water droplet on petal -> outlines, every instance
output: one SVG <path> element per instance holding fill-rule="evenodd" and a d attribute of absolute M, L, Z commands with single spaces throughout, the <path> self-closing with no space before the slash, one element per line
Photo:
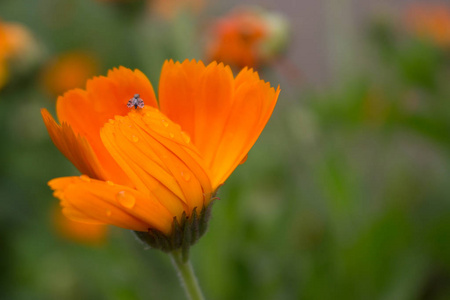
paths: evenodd
<path fill-rule="evenodd" d="M 119 203 L 121 205 L 126 208 L 130 209 L 133 208 L 136 202 L 136 201 L 135 197 L 131 194 L 127 192 L 123 191 L 121 191 L 116 194 L 116 199 Z"/>
<path fill-rule="evenodd" d="M 191 179 L 191 175 L 187 172 L 181 172 L 181 175 L 185 181 L 189 181 Z"/>
<path fill-rule="evenodd" d="M 90 182 L 90 178 L 86 175 L 81 175 L 80 178 L 81 180 L 86 182 Z"/>
<path fill-rule="evenodd" d="M 111 181 L 106 181 L 107 184 L 111 186 L 114 186 L 114 183 Z"/>
<path fill-rule="evenodd" d="M 138 137 L 133 135 L 132 137 L 132 141 L 134 142 L 138 142 L 139 140 L 139 138 Z"/>
<path fill-rule="evenodd" d="M 244 164 L 246 161 L 248 157 L 248 154 L 246 155 L 245 156 L 241 161 L 239 164 Z"/>
<path fill-rule="evenodd" d="M 168 127 L 169 125 L 168 121 L 167 121 L 163 119 L 162 121 L 161 121 L 164 127 Z"/>
<path fill-rule="evenodd" d="M 181 132 L 181 135 L 183 139 L 186 143 L 190 143 L 190 139 L 191 140 L 189 136 L 184 132 Z"/>
<path fill-rule="evenodd" d="M 112 214 L 113 213 L 109 210 L 108 211 L 107 209 L 106 214 L 109 218 Z"/>
<path fill-rule="evenodd" d="M 175 134 L 174 136 L 174 133 L 170 132 L 172 133 L 169 133 L 170 138 L 174 138 Z"/>

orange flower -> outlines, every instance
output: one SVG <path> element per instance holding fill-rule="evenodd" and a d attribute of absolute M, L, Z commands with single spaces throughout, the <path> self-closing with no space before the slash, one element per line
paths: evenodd
<path fill-rule="evenodd" d="M 26 48 L 30 43 L 31 37 L 27 30 L 21 25 L 13 23 L 7 23 L 0 21 L 0 88 L 5 84 L 7 80 L 9 75 L 8 66 L 8 62 L 13 59 L 21 55 L 26 49 Z"/>
<path fill-rule="evenodd" d="M 246 66 L 255 67 L 269 62 L 284 48 L 287 40 L 287 25 L 283 18 L 279 15 L 265 12 L 257 8 L 246 7 L 235 10 L 228 15 L 220 19 L 213 24 L 206 51 L 207 57 L 211 60 L 216 60 L 242 68 Z"/>
<path fill-rule="evenodd" d="M 66 53 L 55 58 L 47 64 L 42 74 L 42 81 L 44 86 L 48 92 L 55 95 L 59 95 L 73 88 L 81 88 L 85 83 L 87 79 L 92 77 L 98 72 L 98 64 L 94 57 L 86 53 L 78 51 Z"/>
<path fill-rule="evenodd" d="M 67 218 L 62 214 L 60 208 L 54 210 L 53 220 L 56 230 L 64 237 L 76 242 L 93 245 L 97 245 L 102 244 L 105 240 L 107 229 L 105 225 L 99 224 L 93 224 L 83 223 L 77 222 Z"/>
<path fill-rule="evenodd" d="M 3 22 L 0 19 L 0 87 L 2 87 L 7 81 L 11 72 L 10 68 L 12 64 L 16 64 L 18 69 L 26 67 L 32 64 L 40 54 L 39 47 L 28 30 L 20 24 Z"/>
<path fill-rule="evenodd" d="M 207 66 L 200 62 L 186 60 L 182 63 L 166 62 L 163 67 L 159 87 L 159 107 L 151 84 L 143 73 L 121 67 L 110 71 L 106 77 L 97 77 L 87 82 L 86 90 L 77 89 L 69 91 L 57 100 L 57 114 L 61 125 L 57 124 L 46 109 L 42 109 L 43 118 L 51 138 L 60 151 L 84 174 L 79 177 L 66 177 L 54 179 L 49 182 L 55 196 L 60 199 L 64 214 L 69 218 L 83 222 L 114 225 L 136 231 L 160 233 L 167 237 L 183 226 L 202 219 L 216 191 L 245 157 L 257 139 L 273 111 L 279 92 L 260 79 L 258 74 L 246 68 L 234 78 L 230 68 L 214 62 Z M 127 108 L 127 102 L 140 98 L 146 103 L 144 108 Z"/>
<path fill-rule="evenodd" d="M 25 50 L 30 43 L 31 36 L 27 29 L 23 26 L 19 24 L 13 23 L 0 22 L 0 50 L 1 56 L 7 57 L 11 57 L 19 55 Z"/>
<path fill-rule="evenodd" d="M 434 42 L 438 45 L 444 47 L 450 47 L 450 7 L 447 5 L 435 3 L 436 4 L 414 4 L 406 11 L 406 22 L 411 31 L 412 31 L 420 36 L 427 38 Z"/>
<path fill-rule="evenodd" d="M 139 0 L 96 0 L 99 2 L 123 2 L 125 3 L 134 2 L 141 1 Z"/>
<path fill-rule="evenodd" d="M 171 19 L 175 17 L 178 13 L 184 9 L 187 9 L 193 12 L 200 12 L 205 5 L 205 0 L 149 0 L 149 4 L 150 8 L 155 14 L 164 18 L 165 19 Z"/>

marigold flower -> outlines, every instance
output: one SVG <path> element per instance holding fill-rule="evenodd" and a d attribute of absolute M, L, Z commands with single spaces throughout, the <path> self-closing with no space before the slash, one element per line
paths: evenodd
<path fill-rule="evenodd" d="M 53 95 L 59 95 L 71 89 L 83 87 L 87 79 L 93 77 L 97 72 L 99 68 L 97 61 L 92 55 L 81 51 L 74 51 L 72 52 L 64 53 L 52 59 L 45 67 L 42 73 L 42 82 L 46 90 Z"/>
<path fill-rule="evenodd" d="M 200 12 L 205 5 L 205 0 L 148 0 L 149 4 L 150 10 L 154 12 L 154 14 L 162 17 L 165 19 L 171 19 L 175 17 L 178 13 L 184 9 L 190 10 L 192 12 Z"/>
<path fill-rule="evenodd" d="M 141 0 L 96 0 L 99 2 L 119 2 L 128 3 L 132 2 L 143 1 Z"/>
<path fill-rule="evenodd" d="M 242 68 L 246 66 L 255 67 L 268 63 L 274 59 L 285 47 L 287 43 L 288 29 L 287 23 L 281 15 L 273 13 L 266 12 L 256 7 L 242 7 L 233 11 L 229 14 L 217 20 L 212 26 L 206 49 L 206 56 L 211 60 L 216 60 Z"/>
<path fill-rule="evenodd" d="M 167 61 L 163 66 L 159 86 L 159 106 L 150 82 L 141 71 L 120 67 L 109 72 L 106 77 L 97 77 L 87 82 L 86 90 L 76 89 L 70 91 L 57 99 L 57 115 L 61 125 L 57 124 L 45 108 L 41 112 L 50 136 L 57 147 L 78 169 L 83 175 L 78 177 L 65 177 L 53 179 L 49 183 L 56 197 L 60 199 L 64 214 L 71 219 L 88 223 L 109 224 L 136 231 L 149 233 L 150 244 L 162 236 L 171 238 L 168 245 L 159 245 L 161 249 L 169 251 L 182 245 L 186 226 L 193 230 L 188 243 L 194 242 L 204 231 L 201 226 L 214 195 L 218 188 L 245 158 L 270 117 L 276 103 L 279 92 L 260 79 L 257 73 L 245 68 L 234 78 L 230 67 L 213 62 L 207 66 L 200 62 L 186 60 L 182 63 Z M 137 96 L 145 102 L 144 108 L 129 108 L 126 103 Z"/>
<path fill-rule="evenodd" d="M 411 5 L 406 12 L 406 22 L 410 30 L 418 35 L 429 39 L 442 47 L 450 47 L 450 6 L 438 3 L 432 4 L 418 4 Z"/>
<path fill-rule="evenodd" d="M 31 39 L 31 36 L 26 28 L 19 24 L 13 23 L 0 22 L 0 50 L 2 56 L 10 57 L 18 55 L 25 50 Z"/>
<path fill-rule="evenodd" d="M 10 75 L 12 66 L 13 64 L 15 69 L 25 69 L 31 65 L 37 58 L 40 54 L 39 48 L 36 42 L 27 28 L 20 24 L 16 23 L 2 22 L 0 19 L 0 87 L 2 87 L 7 81 Z"/>

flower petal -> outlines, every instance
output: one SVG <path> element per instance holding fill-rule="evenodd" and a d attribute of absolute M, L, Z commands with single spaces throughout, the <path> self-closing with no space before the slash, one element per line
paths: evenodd
<path fill-rule="evenodd" d="M 148 106 L 157 106 L 156 100 L 152 86 L 144 74 L 137 70 L 134 71 L 121 67 L 120 68 L 109 71 L 107 77 L 100 76 L 88 81 L 86 90 L 76 89 L 70 91 L 58 98 L 57 105 L 57 112 L 58 118 L 61 123 L 66 122 L 71 126 L 75 134 L 79 134 L 87 140 L 96 154 L 103 168 L 108 169 L 110 174 L 114 173 L 113 178 L 102 178 L 113 180 L 119 183 L 128 184 L 127 180 L 123 173 L 106 150 L 101 141 L 99 132 L 101 127 L 110 119 L 117 115 L 125 115 L 130 111 L 126 104 L 135 94 L 139 94 Z"/>
<path fill-rule="evenodd" d="M 108 123 L 101 131 L 101 138 L 110 153 L 128 176 L 136 184 L 136 189 L 146 194 L 154 195 L 174 216 L 180 216 L 184 210 L 188 215 L 196 207 L 200 208 L 209 202 L 211 193 L 211 186 L 208 174 L 205 170 L 195 148 L 182 132 L 179 126 L 173 123 L 156 109 L 149 107 L 139 110 L 132 110 L 127 117 L 116 117 L 114 121 Z"/>
<path fill-rule="evenodd" d="M 57 178 L 50 181 L 49 185 L 54 191 L 55 197 L 59 198 L 63 207 L 63 213 L 71 219 L 87 223 L 109 224 L 128 229 L 140 231 L 146 231 L 150 228 L 155 228 L 167 234 L 170 233 L 173 217 L 164 206 L 161 205 L 155 198 L 125 186 L 118 185 L 108 182 L 91 179 L 84 175 L 77 177 L 69 177 Z"/>
<path fill-rule="evenodd" d="M 104 172 L 95 154 L 86 139 L 74 133 L 71 127 L 65 122 L 61 125 L 58 125 L 50 114 L 46 109 L 42 109 L 41 112 L 46 127 L 53 142 L 56 146 L 74 165 L 80 172 L 94 178 L 103 178 L 107 177 Z"/>
<path fill-rule="evenodd" d="M 161 111 L 182 127 L 190 136 L 212 174 L 211 178 L 213 190 L 222 184 L 245 157 L 250 149 L 256 141 L 274 109 L 279 92 L 271 88 L 269 84 L 259 79 L 258 73 L 245 69 L 234 79 L 230 69 L 221 64 L 213 63 L 206 67 L 201 63 L 186 61 L 180 64 L 169 61 L 163 66 L 159 90 Z"/>
<path fill-rule="evenodd" d="M 195 114 L 195 103 L 194 99 L 197 97 L 198 87 L 202 75 L 206 67 L 200 60 L 198 63 L 194 60 L 190 61 L 186 60 L 181 64 L 171 60 L 165 62 L 162 69 L 159 85 L 159 102 L 161 111 L 168 117 L 180 125 L 184 131 L 188 132 L 193 139 Z"/>
<path fill-rule="evenodd" d="M 180 125 L 190 136 L 193 142 L 199 150 L 208 166 L 211 166 L 215 150 L 219 143 L 224 124 L 229 114 L 233 99 L 233 77 L 230 67 L 225 67 L 221 64 L 213 63 L 206 67 L 200 62 L 191 61 L 186 60 L 181 64 L 170 61 L 165 63 L 162 71 L 160 85 L 160 101 L 161 111 L 165 114 L 172 120 Z"/>
<path fill-rule="evenodd" d="M 216 150 L 211 169 L 213 173 L 213 186 L 222 184 L 231 174 L 240 163 L 245 161 L 248 153 L 258 138 L 270 117 L 276 103 L 279 93 L 279 89 L 275 90 L 266 82 L 259 80 L 245 83 L 236 88 L 234 102 L 223 133 L 220 144 Z"/>

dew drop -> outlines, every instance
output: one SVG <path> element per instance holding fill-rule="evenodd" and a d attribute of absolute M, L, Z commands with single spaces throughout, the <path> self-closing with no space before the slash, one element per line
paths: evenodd
<path fill-rule="evenodd" d="M 181 132 L 181 135 L 183 139 L 186 143 L 190 143 L 190 139 L 191 140 L 189 136 L 184 132 Z"/>
<path fill-rule="evenodd" d="M 90 178 L 86 175 L 81 175 L 80 178 L 81 180 L 86 182 L 90 182 Z"/>
<path fill-rule="evenodd" d="M 163 126 L 167 128 L 169 125 L 168 121 L 167 121 L 163 119 L 161 122 L 162 122 Z"/>
<path fill-rule="evenodd" d="M 137 136 L 133 135 L 132 138 L 133 143 L 134 142 L 138 142 L 139 140 L 139 138 Z"/>
<path fill-rule="evenodd" d="M 107 184 L 111 186 L 114 186 L 114 183 L 111 181 L 106 181 Z"/>
<path fill-rule="evenodd" d="M 245 156 L 241 161 L 239 164 L 243 164 L 247 161 L 248 155 L 249 154 L 245 155 Z"/>
<path fill-rule="evenodd" d="M 184 173 L 186 172 L 181 172 L 181 175 L 185 181 L 189 181 L 191 178 L 191 176 L 188 172 Z"/>
<path fill-rule="evenodd" d="M 174 133 L 170 132 L 172 133 L 169 133 L 170 138 L 174 138 L 175 134 L 174 136 Z"/>
<path fill-rule="evenodd" d="M 113 213 L 109 210 L 108 211 L 107 209 L 106 214 L 109 218 L 112 214 Z"/>
<path fill-rule="evenodd" d="M 129 193 L 124 191 L 121 191 L 116 194 L 116 199 L 119 203 L 121 205 L 126 208 L 130 209 L 133 208 L 136 202 L 136 200 L 134 196 Z"/>

